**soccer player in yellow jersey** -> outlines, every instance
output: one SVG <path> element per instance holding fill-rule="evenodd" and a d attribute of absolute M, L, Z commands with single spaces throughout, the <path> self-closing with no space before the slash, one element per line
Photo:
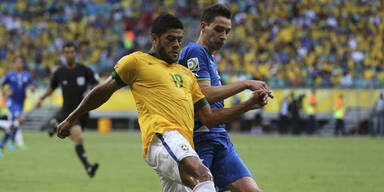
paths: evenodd
<path fill-rule="evenodd" d="M 143 145 L 143 154 L 146 161 L 157 173 L 160 177 L 162 187 L 162 191 L 170 192 L 179 191 L 214 192 L 215 190 L 210 171 L 201 162 L 193 147 L 193 135 L 194 115 L 197 115 L 202 122 L 209 127 L 225 122 L 246 111 L 261 107 L 267 103 L 266 97 L 267 90 L 256 91 L 250 99 L 231 108 L 216 110 L 211 110 L 210 106 L 202 93 L 194 76 L 188 69 L 180 65 L 176 64 L 181 46 L 181 41 L 183 37 L 183 25 L 177 17 L 169 14 L 162 14 L 154 20 L 152 28 L 152 47 L 150 52 L 146 53 L 137 51 L 120 59 L 115 67 L 111 77 L 96 87 L 87 95 L 76 109 L 62 122 L 58 126 L 58 137 L 64 138 L 70 135 L 71 124 L 84 113 L 97 108 L 109 99 L 114 92 L 124 86 L 129 85 L 132 91 L 137 107 Z"/>

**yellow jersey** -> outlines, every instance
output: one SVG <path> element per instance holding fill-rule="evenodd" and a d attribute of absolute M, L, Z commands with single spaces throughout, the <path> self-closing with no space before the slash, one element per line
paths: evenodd
<path fill-rule="evenodd" d="M 120 59 L 114 68 L 112 76 L 120 86 L 129 85 L 133 95 L 138 113 L 138 119 L 142 136 L 143 151 L 144 159 L 148 147 L 155 133 L 163 133 L 167 130 L 177 130 L 193 145 L 194 110 L 198 110 L 203 106 L 208 103 L 205 97 L 201 91 L 196 79 L 192 72 L 183 66 L 178 64 L 169 64 L 150 53 L 145 53 L 137 51 Z"/>

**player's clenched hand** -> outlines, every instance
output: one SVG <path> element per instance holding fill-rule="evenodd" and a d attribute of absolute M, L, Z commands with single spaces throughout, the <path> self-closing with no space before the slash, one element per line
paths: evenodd
<path fill-rule="evenodd" d="M 252 97 L 246 101 L 249 108 L 249 110 L 260 108 L 264 106 L 268 103 L 268 90 L 264 89 L 262 89 L 254 91 Z"/>
<path fill-rule="evenodd" d="M 42 104 L 42 100 L 39 100 L 36 105 L 35 108 L 40 108 Z"/>
<path fill-rule="evenodd" d="M 69 136 L 70 134 L 70 130 L 72 126 L 72 123 L 69 122 L 65 120 L 64 121 L 60 123 L 57 127 L 57 136 L 62 139 L 63 139 Z"/>
<path fill-rule="evenodd" d="M 6 98 L 11 97 L 13 93 L 14 92 L 10 89 L 8 89 L 3 92 L 4 94 L 2 95 Z"/>
<path fill-rule="evenodd" d="M 267 91 L 267 96 L 271 98 L 274 98 L 272 91 L 269 89 L 268 85 L 264 81 L 252 80 L 246 80 L 248 89 L 250 89 L 252 91 L 260 90 L 262 89 Z"/>

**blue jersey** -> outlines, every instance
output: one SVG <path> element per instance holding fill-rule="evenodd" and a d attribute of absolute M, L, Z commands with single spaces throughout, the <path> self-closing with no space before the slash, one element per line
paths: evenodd
<path fill-rule="evenodd" d="M 225 130 L 225 125 L 222 124 L 215 128 L 209 129 L 206 127 L 199 121 L 195 117 L 194 138 L 194 142 L 196 151 L 201 159 L 203 160 L 203 164 L 209 168 L 214 178 L 215 185 L 218 187 L 220 192 L 226 190 L 226 186 L 243 177 L 252 177 L 250 172 L 242 161 L 229 138 L 228 134 Z M 214 59 L 207 49 L 196 43 L 189 43 L 182 51 L 179 58 L 179 63 L 189 68 L 195 75 L 198 80 L 210 80 L 212 86 L 221 86 L 220 77 L 217 70 L 217 65 Z M 214 109 L 224 108 L 223 100 L 210 105 Z"/>
<path fill-rule="evenodd" d="M 25 71 L 22 71 L 21 74 L 18 74 L 14 71 L 6 74 L 3 78 L 1 82 L 1 86 L 8 84 L 10 89 L 12 90 L 12 95 L 8 98 L 7 103 L 8 107 L 16 105 L 22 108 L 23 107 L 26 94 L 26 90 L 28 86 L 28 85 L 32 85 L 34 84 L 34 80 L 33 79 L 29 73 Z"/>
<path fill-rule="evenodd" d="M 208 51 L 207 49 L 200 45 L 196 43 L 189 43 L 181 52 L 179 58 L 178 63 L 190 69 L 195 75 L 198 80 L 210 80 L 212 86 L 221 86 L 220 76 L 217 70 L 217 66 L 216 62 L 213 57 Z M 194 130 L 199 132 L 202 130 L 213 132 L 225 132 L 225 124 L 220 124 L 215 128 L 209 129 L 201 129 L 204 125 L 195 117 L 195 125 Z M 212 109 L 217 109 L 224 108 L 224 101 L 219 101 L 210 105 Z"/>

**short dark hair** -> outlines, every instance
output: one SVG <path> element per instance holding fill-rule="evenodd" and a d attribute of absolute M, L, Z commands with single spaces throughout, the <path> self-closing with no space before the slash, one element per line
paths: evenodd
<path fill-rule="evenodd" d="M 63 49 L 64 51 L 64 48 L 70 47 L 74 47 L 76 51 L 77 49 L 77 45 L 73 42 L 66 42 L 68 43 L 64 44 Z"/>
<path fill-rule="evenodd" d="M 160 36 L 168 30 L 171 29 L 183 29 L 183 25 L 181 21 L 175 16 L 167 13 L 163 13 L 154 20 L 152 25 L 152 29 L 151 33 L 153 33 L 159 36 Z"/>
<path fill-rule="evenodd" d="M 227 17 L 225 18 L 231 19 L 232 12 L 231 14 L 231 12 L 228 8 L 221 4 L 214 4 L 204 9 L 203 14 L 201 18 L 201 22 L 203 21 L 207 23 L 208 25 L 213 21 L 215 17 L 220 16 Z"/>

